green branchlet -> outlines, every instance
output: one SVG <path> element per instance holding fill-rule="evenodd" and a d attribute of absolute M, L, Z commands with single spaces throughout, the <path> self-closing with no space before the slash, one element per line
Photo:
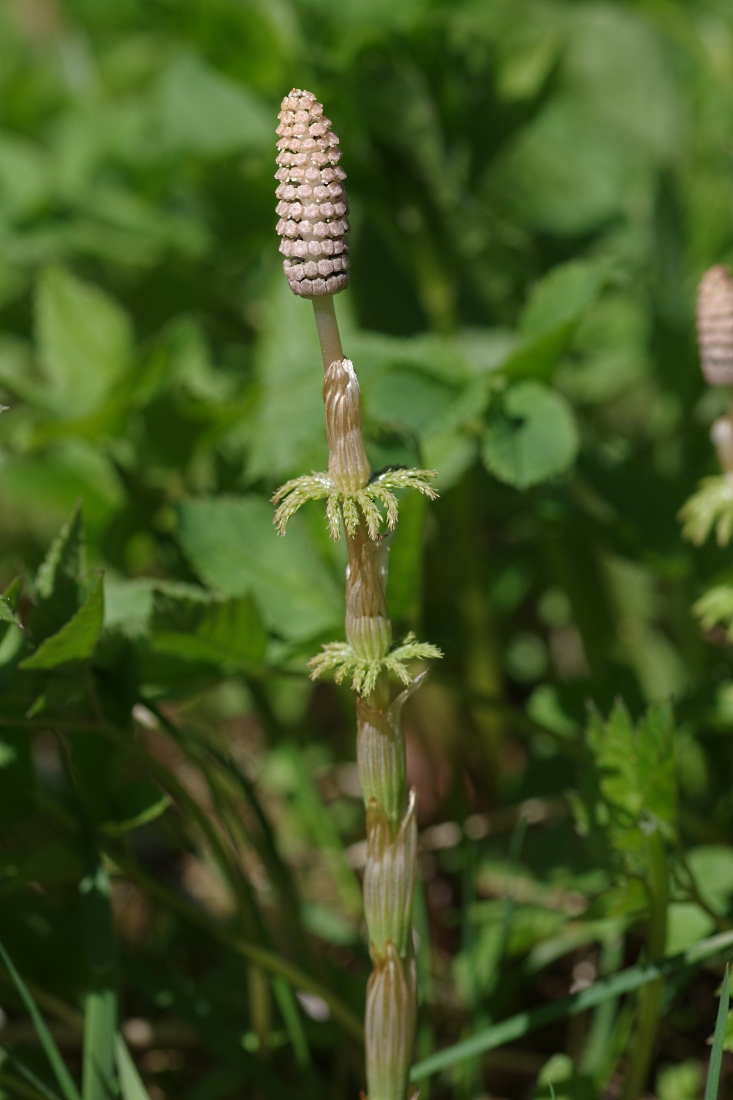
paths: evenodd
<path fill-rule="evenodd" d="M 718 544 L 723 547 L 729 543 L 733 534 L 733 474 L 727 473 L 720 475 L 706 478 L 702 480 L 697 491 L 685 504 L 678 514 L 684 525 L 682 535 L 697 545 L 701 545 L 715 527 Z"/>
<path fill-rule="evenodd" d="M 700 619 L 703 630 L 711 630 L 714 626 L 721 625 L 726 628 L 729 638 L 733 641 L 733 587 L 729 585 L 720 585 L 714 587 L 704 594 L 693 606 L 693 613 Z"/>
<path fill-rule="evenodd" d="M 443 657 L 441 650 L 435 645 L 418 642 L 414 633 L 409 632 L 402 643 L 381 658 L 369 659 L 358 657 L 347 642 L 335 642 L 324 645 L 322 652 L 310 660 L 311 679 L 315 680 L 328 671 L 333 671 L 335 682 L 340 683 L 351 674 L 351 688 L 362 696 L 368 696 L 374 689 L 379 674 L 384 671 L 394 673 L 404 685 L 409 685 L 415 678 L 407 666 L 408 661 Z"/>
<path fill-rule="evenodd" d="M 328 473 L 311 473 L 288 481 L 273 495 L 272 502 L 279 505 L 275 513 L 275 523 L 279 534 L 284 535 L 289 520 L 302 505 L 312 500 L 327 499 L 327 514 L 331 537 L 337 542 L 341 536 L 341 514 L 347 533 L 353 537 L 360 522 L 360 511 L 366 523 L 370 539 L 377 539 L 382 519 L 379 505 L 384 506 L 386 526 L 391 530 L 395 529 L 398 518 L 398 502 L 393 490 L 412 488 L 421 492 L 431 499 L 436 499 L 437 493 L 428 482 L 436 476 L 436 471 L 398 468 L 390 468 L 375 476 L 362 488 L 349 492 L 344 492 L 336 487 Z"/>

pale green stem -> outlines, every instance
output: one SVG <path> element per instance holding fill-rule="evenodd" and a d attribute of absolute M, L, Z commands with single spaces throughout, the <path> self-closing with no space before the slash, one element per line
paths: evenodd
<path fill-rule="evenodd" d="M 334 295 L 324 295 L 312 298 L 315 317 L 322 354 L 324 367 L 327 370 L 331 363 L 344 358 L 335 310 Z"/>
<path fill-rule="evenodd" d="M 653 1054 L 659 1019 L 663 989 L 663 979 L 646 985 L 639 996 L 636 1029 L 629 1058 L 622 1096 L 622 1100 L 637 1100 L 645 1087 Z M 648 876 L 647 887 L 650 905 L 646 942 L 648 962 L 652 962 L 664 956 L 667 936 L 667 916 L 669 900 L 667 858 L 663 840 L 658 827 L 646 837 Z"/>

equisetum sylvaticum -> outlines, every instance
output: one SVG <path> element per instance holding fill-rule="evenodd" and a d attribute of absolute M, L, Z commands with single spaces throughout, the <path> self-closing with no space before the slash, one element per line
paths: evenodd
<path fill-rule="evenodd" d="M 294 294 L 312 300 L 325 370 L 323 389 L 326 431 L 330 452 L 328 470 L 292 479 L 274 494 L 276 529 L 284 536 L 289 518 L 307 501 L 324 499 L 331 536 L 337 541 L 345 533 L 347 551 L 345 641 L 329 643 L 310 663 L 312 679 L 330 670 L 339 684 L 347 676 L 356 695 L 358 771 L 366 810 L 367 858 L 364 880 L 364 907 L 373 969 L 368 983 L 365 1025 L 368 1100 L 406 1100 L 415 1033 L 417 1005 L 416 972 L 412 938 L 412 910 L 417 871 L 417 799 L 415 789 L 406 794 L 406 764 L 401 712 L 404 702 L 426 674 L 413 675 L 411 661 L 442 656 L 435 646 L 418 642 L 412 633 L 395 645 L 386 601 L 387 555 L 386 530 L 394 529 L 399 516 L 395 490 L 413 488 L 434 499 L 433 471 L 397 468 L 372 473 L 363 440 L 359 383 L 352 362 L 343 355 L 333 297 L 349 284 L 348 203 L 343 185 L 339 141 L 314 94 L 296 88 L 283 100 L 277 131 L 277 225 L 285 275 Z M 399 693 L 392 690 L 390 674 L 402 683 Z"/>

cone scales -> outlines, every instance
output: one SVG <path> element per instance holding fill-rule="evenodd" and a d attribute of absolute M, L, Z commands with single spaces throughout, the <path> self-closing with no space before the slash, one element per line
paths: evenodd
<path fill-rule="evenodd" d="M 283 266 L 291 289 L 297 295 L 311 298 L 335 293 L 346 288 L 349 281 L 348 202 L 342 183 L 346 175 L 338 163 L 340 158 L 339 139 L 331 130 L 331 121 L 323 116 L 323 107 L 310 92 L 294 89 L 283 99 L 279 116 L 277 170 L 275 177 L 280 182 L 276 190 L 278 222 L 275 230 L 282 238 L 280 249 L 285 258 Z"/>
<path fill-rule="evenodd" d="M 715 265 L 704 274 L 698 288 L 697 319 L 698 338 L 702 370 L 708 384 L 718 386 L 733 386 L 733 280 L 727 267 L 723 265 Z"/>

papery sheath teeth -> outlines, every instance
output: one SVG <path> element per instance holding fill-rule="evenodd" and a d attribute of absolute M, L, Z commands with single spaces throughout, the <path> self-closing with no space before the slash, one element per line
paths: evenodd
<path fill-rule="evenodd" d="M 417 871 L 417 798 L 414 787 L 410 793 L 406 812 L 398 829 L 393 830 L 385 811 L 374 798 L 367 807 L 367 860 L 364 881 L 364 909 L 370 940 L 375 957 L 383 953 L 388 940 L 393 943 L 401 957 L 406 956 L 411 929 L 411 917 Z"/>
<path fill-rule="evenodd" d="M 283 100 L 277 130 L 277 197 L 280 201 L 276 211 L 280 218 L 277 227 L 278 234 L 291 240 L 295 246 L 291 249 L 281 244 L 280 252 L 296 260 L 310 256 L 337 255 L 346 249 L 348 203 L 340 182 L 346 175 L 337 165 L 340 157 L 339 138 L 331 131 L 331 121 L 323 115 L 323 107 L 309 91 L 294 89 Z M 285 269 L 291 289 L 300 296 L 309 297 L 335 293 L 349 285 L 348 265 L 319 267 L 315 276 L 305 271 L 298 271 L 297 261 Z M 297 199 L 300 205 L 287 208 L 283 205 Z"/>

